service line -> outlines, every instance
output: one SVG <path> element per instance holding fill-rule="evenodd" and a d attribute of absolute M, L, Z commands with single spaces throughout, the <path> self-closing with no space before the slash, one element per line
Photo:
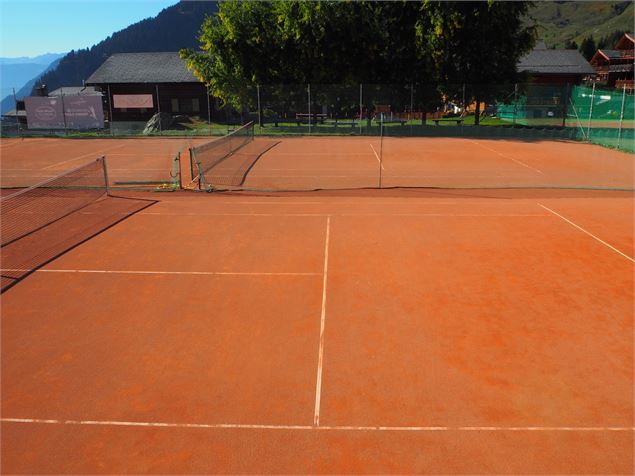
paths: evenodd
<path fill-rule="evenodd" d="M 52 169 L 64 164 L 87 158 L 91 158 L 91 157 L 96 159 L 101 156 L 105 155 L 105 151 L 112 150 L 129 145 L 127 144 L 118 144 L 113 146 L 109 147 L 96 151 L 81 155 L 77 157 L 60 162 L 47 166 L 42 168 L 42 170 Z"/>
<path fill-rule="evenodd" d="M 505 155 L 494 149 L 484 145 L 474 140 L 469 140 L 473 143 L 493 152 L 500 156 L 504 158 L 512 161 L 518 164 L 535 171 L 536 172 L 541 174 L 545 174 L 542 171 L 523 162 L 513 157 Z"/>
<path fill-rule="evenodd" d="M 68 425 L 107 426 L 140 427 L 179 428 L 224 429 L 284 430 L 352 431 L 421 432 L 486 431 L 499 432 L 631 432 L 635 431 L 635 427 L 604 426 L 584 427 L 562 426 L 513 426 L 509 427 L 501 426 L 368 426 L 324 425 L 323 426 L 305 425 L 218 423 L 185 423 L 163 422 L 119 421 L 85 420 L 31 419 L 27 418 L 1 418 L 0 422 L 6 423 Z"/>
<path fill-rule="evenodd" d="M 321 276 L 323 273 L 301 272 L 231 272 L 209 271 L 157 271 L 135 270 L 107 270 L 85 269 L 40 269 L 33 271 L 37 273 L 73 273 L 96 274 L 120 274 L 143 275 L 198 275 L 241 276 Z M 2 269 L 1 272 L 24 272 L 31 271 L 30 269 Z"/>

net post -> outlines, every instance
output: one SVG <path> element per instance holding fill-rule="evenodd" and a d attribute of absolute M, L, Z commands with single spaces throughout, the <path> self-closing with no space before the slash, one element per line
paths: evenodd
<path fill-rule="evenodd" d="M 617 148 L 619 149 L 621 145 L 621 141 L 623 122 L 624 113 L 625 101 L 625 96 L 626 84 L 624 84 L 623 87 L 623 92 L 621 108 L 620 119 L 618 131 L 618 137 Z"/>
<path fill-rule="evenodd" d="M 200 164 L 199 162 L 196 162 L 196 166 L 198 170 L 198 190 L 203 190 L 203 186 L 205 185 L 205 181 L 204 176 L 201 169 Z"/>
<path fill-rule="evenodd" d="M 190 166 L 191 180 L 193 180 L 196 178 L 194 174 L 194 157 L 195 153 L 192 147 L 190 147 L 188 148 L 190 160 Z"/>
<path fill-rule="evenodd" d="M 587 130 L 587 137 L 590 138 L 590 133 L 592 117 L 593 109 L 594 98 L 595 92 L 596 82 L 594 81 L 592 85 L 592 90 L 591 101 L 590 105 L 588 121 Z"/>
<path fill-rule="evenodd" d="M 182 186 L 181 165 L 181 151 L 179 151 L 176 156 L 174 160 L 175 168 L 176 168 L 175 173 L 175 184 L 179 190 L 183 188 Z"/>
<path fill-rule="evenodd" d="M 105 185 L 106 195 L 108 196 L 110 195 L 109 180 L 108 176 L 106 160 L 106 156 L 104 155 L 100 157 L 102 165 L 102 167 L 104 175 Z"/>

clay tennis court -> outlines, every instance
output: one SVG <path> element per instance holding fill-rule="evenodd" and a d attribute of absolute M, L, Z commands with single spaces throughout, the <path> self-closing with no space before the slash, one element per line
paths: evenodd
<path fill-rule="evenodd" d="M 359 473 L 494 474 L 632 474 L 634 451 L 634 209 L 632 156 L 586 144 L 455 139 L 339 138 L 258 138 L 241 153 L 255 157 L 245 181 L 245 188 L 334 188 L 316 192 L 148 193 L 118 190 L 52 225 L 59 231 L 91 222 L 83 238 L 2 293 L 2 460 L 5 473 Z M 393 190 L 361 190 L 383 164 L 382 181 Z M 493 189 L 468 187 L 479 180 Z"/>
<path fill-rule="evenodd" d="M 3 139 L 0 143 L 1 160 L 0 165 L 2 188 L 8 188 L 29 186 L 57 175 L 96 157 L 104 155 L 108 157 L 110 185 L 114 187 L 121 186 L 155 187 L 174 180 L 174 160 L 179 152 L 187 154 L 188 147 L 205 142 L 210 139 L 198 138 L 165 138 L 148 138 L 122 139 L 118 138 L 84 139 L 49 138 Z"/>

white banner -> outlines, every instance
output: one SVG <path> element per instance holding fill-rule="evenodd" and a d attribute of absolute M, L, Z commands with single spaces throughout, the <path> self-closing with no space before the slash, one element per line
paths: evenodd
<path fill-rule="evenodd" d="M 63 96 L 63 107 L 66 120 L 66 127 L 70 129 L 100 129 L 104 127 L 104 120 L 102 96 Z"/>
<path fill-rule="evenodd" d="M 153 108 L 153 94 L 137 94 L 135 95 L 113 95 L 113 108 L 145 108 L 149 109 Z"/>
<path fill-rule="evenodd" d="M 25 106 L 27 118 L 27 125 L 29 129 L 64 129 L 65 127 L 61 97 L 25 97 Z"/>

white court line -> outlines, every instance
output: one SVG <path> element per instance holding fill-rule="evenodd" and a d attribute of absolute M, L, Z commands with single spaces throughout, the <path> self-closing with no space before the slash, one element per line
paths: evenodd
<path fill-rule="evenodd" d="M 511 160 L 523 166 L 532 170 L 536 171 L 537 173 L 544 174 L 542 171 L 523 162 L 510 156 L 508 156 L 497 151 L 474 140 L 469 140 L 472 142 L 478 145 L 495 153 L 500 156 L 509 160 Z"/>
<path fill-rule="evenodd" d="M 315 217 L 338 216 L 352 216 L 350 217 L 363 216 L 379 217 L 386 216 L 423 217 L 548 217 L 548 214 L 538 214 L 534 213 L 530 214 L 470 214 L 432 213 L 312 213 L 220 213 L 172 213 L 150 212 L 141 212 L 137 215 L 166 216 L 228 216 L 251 217 Z M 85 214 L 95 214 L 95 212 L 82 212 Z"/>
<path fill-rule="evenodd" d="M 192 271 L 156 271 L 134 270 L 120 270 L 68 269 L 40 269 L 35 271 L 37 273 L 73 273 L 96 274 L 110 274 L 155 275 L 209 275 L 262 276 L 321 276 L 323 273 L 299 272 L 236 272 Z M 29 269 L 16 269 L 2 269 L 1 272 L 21 272 L 32 271 Z"/>
<path fill-rule="evenodd" d="M 386 170 L 385 169 L 382 162 L 373 146 L 373 144 L 371 143 L 369 144 L 376 158 L 379 163 L 382 170 Z"/>
<path fill-rule="evenodd" d="M 314 425 L 319 426 L 321 390 L 323 365 L 324 345 L 324 337 L 326 310 L 328 261 L 329 242 L 330 234 L 330 216 L 327 216 L 324 256 L 323 281 L 322 301 L 321 310 L 318 361 L 316 384 L 315 411 L 314 412 Z"/>
<path fill-rule="evenodd" d="M 120 144 L 102 149 L 98 151 L 92 152 L 70 159 L 60 162 L 51 165 L 46 167 L 43 167 L 42 170 L 45 170 L 57 167 L 63 164 L 76 161 L 82 159 L 92 157 L 96 158 L 104 154 L 105 151 L 111 150 L 128 145 L 126 144 Z"/>
<path fill-rule="evenodd" d="M 635 263 L 635 259 L 627 255 L 621 251 L 591 233 L 568 219 L 540 203 L 538 203 L 539 206 L 565 221 L 573 226 L 596 240 L 619 254 L 631 261 Z"/>
<path fill-rule="evenodd" d="M 484 426 L 349 426 L 327 425 L 323 426 L 303 425 L 246 424 L 219 423 L 215 424 L 195 423 L 150 422 L 128 421 L 74 420 L 10 418 L 1 418 L 0 422 L 7 423 L 76 425 L 105 426 L 150 427 L 221 429 L 247 429 L 296 430 L 341 431 L 390 431 L 394 432 L 401 431 L 409 432 L 438 431 L 472 431 L 547 432 L 635 432 L 635 427 L 622 427 L 608 426 L 586 427 L 535 426 L 519 427 Z"/>

